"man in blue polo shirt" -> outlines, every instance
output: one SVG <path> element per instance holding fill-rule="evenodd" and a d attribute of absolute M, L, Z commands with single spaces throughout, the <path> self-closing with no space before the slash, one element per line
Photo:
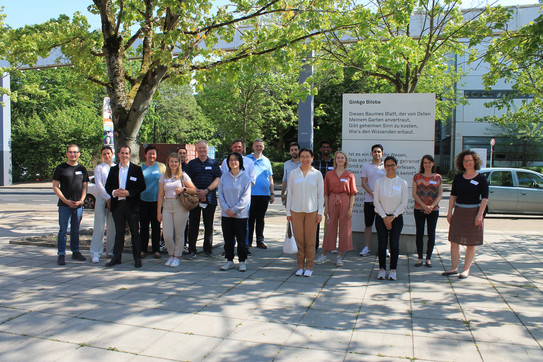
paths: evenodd
<path fill-rule="evenodd" d="M 213 237 L 213 223 L 214 215 L 217 204 L 217 197 L 216 190 L 218 186 L 221 175 L 219 164 L 213 159 L 211 159 L 207 156 L 209 147 L 207 141 L 201 140 L 196 145 L 196 150 L 198 157 L 190 161 L 187 166 L 187 173 L 196 187 L 200 202 L 199 206 L 190 211 L 189 220 L 189 254 L 186 255 L 185 259 L 193 259 L 196 255 L 196 243 L 198 235 L 200 222 L 200 215 L 203 214 L 204 230 L 204 256 L 209 257 L 213 257 L 212 251 Z"/>
<path fill-rule="evenodd" d="M 274 188 L 273 175 L 271 163 L 268 158 L 263 155 L 263 151 L 265 147 L 262 139 L 256 139 L 253 143 L 253 153 L 247 157 L 253 161 L 256 179 L 251 191 L 251 202 L 249 216 L 249 235 L 248 239 L 249 245 L 251 248 L 256 224 L 256 239 L 257 247 L 263 249 L 268 249 L 264 242 L 264 220 L 268 205 L 274 202 Z"/>

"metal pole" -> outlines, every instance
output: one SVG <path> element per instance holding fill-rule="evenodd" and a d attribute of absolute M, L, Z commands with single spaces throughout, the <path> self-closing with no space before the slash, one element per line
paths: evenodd
<path fill-rule="evenodd" d="M 300 100 L 298 112 L 299 117 L 298 126 L 298 142 L 302 148 L 306 148 L 313 149 L 313 126 L 314 104 L 314 97 L 309 94 L 304 101 Z M 299 75 L 299 85 L 305 82 L 307 78 L 313 75 L 313 65 L 305 65 Z M 313 56 L 312 52 L 308 57 L 309 58 Z"/>
<path fill-rule="evenodd" d="M 11 120 L 10 97 L 4 93 L 0 99 L 3 104 L 0 108 L 0 153 L 1 151 L 0 160 L 0 186 L 12 185 L 12 172 L 11 149 Z M 3 77 L 0 77 L 0 87 L 5 89 L 10 90 L 10 77 L 8 73 L 3 73 Z"/>

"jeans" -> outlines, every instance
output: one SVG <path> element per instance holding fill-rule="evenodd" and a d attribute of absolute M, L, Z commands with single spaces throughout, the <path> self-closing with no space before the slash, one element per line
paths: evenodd
<path fill-rule="evenodd" d="M 391 230 L 387 229 L 381 216 L 376 214 L 375 225 L 378 236 L 378 247 L 379 265 L 380 269 L 386 269 L 386 252 L 388 240 L 390 237 L 390 269 L 396 269 L 397 267 L 399 252 L 399 242 L 400 236 L 403 226 L 403 215 L 400 215 L 393 220 Z"/>
<path fill-rule="evenodd" d="M 223 233 L 224 243 L 225 256 L 228 261 L 233 261 L 234 257 L 234 249 L 236 240 L 245 240 L 245 236 L 247 231 L 247 218 L 240 218 L 222 217 L 221 224 Z M 246 246 L 242 243 L 237 242 L 237 251 L 239 262 L 244 262 L 247 258 L 247 250 Z"/>
<path fill-rule="evenodd" d="M 106 253 L 112 254 L 115 241 L 115 227 L 112 214 L 106 207 L 106 200 L 97 196 L 95 205 L 94 222 L 94 228 L 90 248 L 90 253 L 91 257 L 100 257 L 105 248 L 103 242 L 105 225 L 107 221 L 106 242 Z"/>
<path fill-rule="evenodd" d="M 155 253 L 160 251 L 160 232 L 161 234 L 160 224 L 157 219 L 157 202 L 152 202 L 140 201 L 139 210 L 140 226 L 141 248 L 141 252 L 148 253 L 149 235 L 149 224 L 151 224 L 151 232 L 152 248 L 152 252 Z"/>
<path fill-rule="evenodd" d="M 249 215 L 249 233 L 248 240 L 249 246 L 252 246 L 254 232 L 256 223 L 256 239 L 257 243 L 264 241 L 264 235 L 263 235 L 265 223 L 265 215 L 269 204 L 270 196 L 262 196 L 258 195 L 256 196 L 252 196 L 251 199 Z"/>
<path fill-rule="evenodd" d="M 70 224 L 70 248 L 72 252 L 79 252 L 79 229 L 82 217 L 82 207 L 75 208 L 71 208 L 67 206 L 59 206 L 59 228 L 57 244 L 58 248 L 58 255 L 66 255 L 66 236 L 67 232 L 68 224 Z"/>
<path fill-rule="evenodd" d="M 212 253 L 213 237 L 213 222 L 216 205 L 207 204 L 207 208 L 202 208 L 199 206 L 190 211 L 189 220 L 189 252 L 196 253 L 196 244 L 198 236 L 200 224 L 200 215 L 203 214 L 204 232 L 204 239 L 203 248 L 205 253 Z"/>
<path fill-rule="evenodd" d="M 430 261 L 435 244 L 435 232 L 438 219 L 439 215 L 439 210 L 433 211 L 429 214 L 425 214 L 423 210 L 415 209 L 414 211 L 414 215 L 416 226 L 416 243 L 418 258 L 421 259 L 423 258 L 423 246 L 424 226 L 427 221 L 427 230 L 428 238 L 426 255 L 426 259 Z"/>

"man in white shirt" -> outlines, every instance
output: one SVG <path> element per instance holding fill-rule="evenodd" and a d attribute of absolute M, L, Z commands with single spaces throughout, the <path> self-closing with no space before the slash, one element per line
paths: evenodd
<path fill-rule="evenodd" d="M 95 204 L 94 226 L 90 250 L 91 257 L 93 263 L 99 263 L 101 254 L 104 250 L 103 240 L 104 238 L 104 228 L 107 221 L 106 240 L 106 254 L 111 254 L 112 252 L 115 240 L 115 227 L 111 211 L 110 212 L 111 197 L 105 189 L 105 185 L 110 169 L 113 164 L 112 160 L 113 154 L 113 149 L 109 146 L 104 146 L 101 150 L 102 163 L 95 168 L 94 173 L 94 179 L 97 192 Z"/>
<path fill-rule="evenodd" d="M 289 148 L 289 152 L 291 156 L 291 160 L 286 161 L 284 165 L 284 172 L 282 180 L 281 199 L 283 205 L 286 205 L 287 192 L 287 188 L 288 178 L 291 171 L 296 168 L 300 167 L 301 163 L 299 159 L 299 151 L 300 147 L 297 142 L 291 142 Z"/>
<path fill-rule="evenodd" d="M 360 254 L 360 256 L 368 256 L 371 250 L 369 249 L 372 231 L 372 227 L 375 219 L 375 209 L 373 201 L 373 191 L 377 180 L 385 176 L 385 171 L 382 159 L 383 155 L 383 146 L 380 144 L 376 144 L 371 147 L 372 160 L 363 166 L 361 174 L 361 182 L 362 186 L 366 192 L 365 194 L 364 207 L 365 231 L 365 245 Z"/>

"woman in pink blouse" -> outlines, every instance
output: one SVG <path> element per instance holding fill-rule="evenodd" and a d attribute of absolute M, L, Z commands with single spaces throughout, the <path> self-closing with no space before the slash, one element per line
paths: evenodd
<path fill-rule="evenodd" d="M 336 262 L 336 266 L 343 266 L 343 262 L 342 258 L 344 253 L 353 249 L 352 242 L 352 215 L 355 196 L 358 192 L 356 185 L 354 174 L 347 170 L 348 164 L 347 155 L 341 151 L 337 151 L 334 157 L 334 171 L 327 172 L 324 182 L 324 194 L 325 206 L 324 213 L 326 216 L 326 231 L 323 243 L 323 254 L 314 262 L 319 263 L 324 263 L 327 259 L 327 253 L 336 249 L 336 242 L 338 234 L 338 225 L 339 227 L 339 237 L 338 254 Z"/>

